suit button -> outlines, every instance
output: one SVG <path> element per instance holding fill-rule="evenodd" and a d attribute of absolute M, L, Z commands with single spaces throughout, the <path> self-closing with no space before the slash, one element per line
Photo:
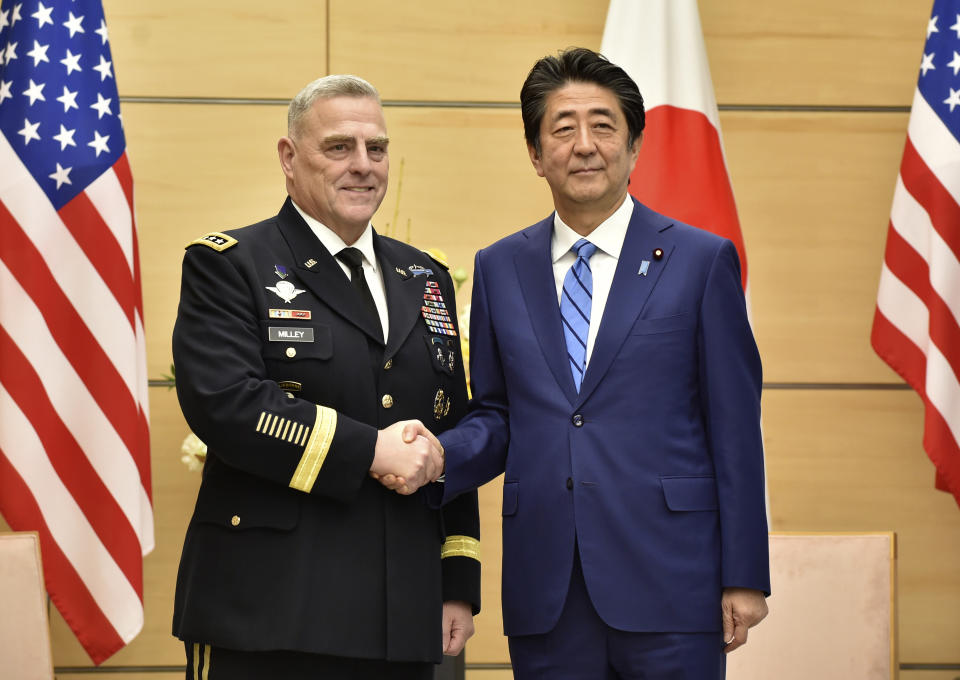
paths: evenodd
<path fill-rule="evenodd" d="M 231 519 L 231 525 L 235 527 L 239 525 L 240 523 L 240 517 L 236 515 L 234 515 Z"/>
<path fill-rule="evenodd" d="M 392 407 L 394 403 L 393 397 L 389 393 L 382 396 L 381 402 L 383 407 L 388 409 Z"/>
<path fill-rule="evenodd" d="M 288 358 L 292 358 L 296 356 L 296 349 L 293 347 L 287 347 L 285 353 Z"/>
<path fill-rule="evenodd" d="M 572 424 L 576 427 L 582 427 L 584 423 L 584 419 L 582 415 L 578 413 L 572 417 Z"/>
<path fill-rule="evenodd" d="M 393 362 L 392 358 L 388 360 L 387 360 L 385 364 L 384 365 L 384 370 L 389 370 L 393 367 Z"/>
<path fill-rule="evenodd" d="M 568 490 L 572 490 L 574 485 L 573 482 L 572 478 L 568 477 L 566 480 L 566 487 Z"/>

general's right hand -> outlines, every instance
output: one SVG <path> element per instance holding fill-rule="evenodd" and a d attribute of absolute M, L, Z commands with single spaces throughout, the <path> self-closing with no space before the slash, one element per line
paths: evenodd
<path fill-rule="evenodd" d="M 418 488 L 437 479 L 443 472 L 443 449 L 436 437 L 418 420 L 409 420 L 396 423 L 378 432 L 374 460 L 370 470 L 371 476 L 381 481 L 385 486 L 405 495 L 413 494 Z"/>

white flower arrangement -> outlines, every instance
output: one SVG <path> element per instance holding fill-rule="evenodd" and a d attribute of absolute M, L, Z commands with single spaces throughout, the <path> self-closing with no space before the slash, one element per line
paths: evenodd
<path fill-rule="evenodd" d="M 185 438 L 181 445 L 181 451 L 184 455 L 181 457 L 181 461 L 192 471 L 200 470 L 203 466 L 207 455 L 207 445 L 191 431 Z"/>

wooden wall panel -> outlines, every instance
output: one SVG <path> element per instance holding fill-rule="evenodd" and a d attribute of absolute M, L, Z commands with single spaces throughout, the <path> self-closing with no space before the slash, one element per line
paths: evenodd
<path fill-rule="evenodd" d="M 921 44 L 930 10 L 929 0 L 812 0 L 788 0 L 760 5 L 752 0 L 700 0 L 701 16 L 718 101 L 722 104 L 857 105 L 909 105 L 916 80 Z M 599 50 L 607 5 L 606 0 L 542 0 L 512 4 L 508 12 L 500 3 L 482 3 L 458 12 L 439 0 L 398 4 L 385 0 L 330 0 L 330 72 L 354 72 L 370 79 L 387 99 L 416 100 L 517 101 L 521 83 L 537 58 L 575 44 Z"/>
<path fill-rule="evenodd" d="M 723 104 L 840 105 L 909 106 L 916 83 L 924 36 L 932 3 L 928 0 L 786 0 L 762 3 L 751 0 L 700 0 L 701 17 L 718 101 Z"/>
<path fill-rule="evenodd" d="M 286 129 L 284 106 L 231 106 L 127 103 L 124 108 L 124 119 L 136 190 L 136 204 L 144 288 L 145 327 L 147 339 L 148 374 L 154 379 L 168 373 L 171 360 L 170 340 L 179 296 L 180 271 L 183 249 L 188 242 L 208 232 L 238 227 L 275 214 L 286 195 L 275 144 Z"/>
<path fill-rule="evenodd" d="M 151 424 L 151 447 L 155 533 L 155 548 L 144 560 L 145 623 L 142 632 L 127 646 L 106 662 L 107 666 L 159 666 L 184 664 L 183 645 L 171 635 L 174 588 L 184 534 L 193 509 L 200 478 L 200 472 L 192 472 L 181 462 L 180 444 L 189 431 L 180 412 L 175 393 L 167 388 L 155 388 L 150 390 Z M 51 607 L 51 638 L 55 666 L 90 666 L 90 660 L 57 610 Z"/>
<path fill-rule="evenodd" d="M 330 0 L 330 71 L 354 73 L 370 80 L 386 99 L 436 101 L 518 101 L 521 84 L 536 59 L 573 45 L 599 49 L 608 1 L 604 0 L 531 0 L 527 2 L 453 4 L 439 0 L 399 3 L 388 0 Z"/>
<path fill-rule="evenodd" d="M 899 649 L 901 662 L 957 661 L 960 629 L 960 514 L 951 495 L 933 490 L 934 469 L 922 449 L 922 407 L 918 396 L 908 391 L 870 391 L 768 390 L 763 397 L 764 425 L 773 528 L 779 531 L 896 531 L 898 539 Z"/>
<path fill-rule="evenodd" d="M 168 0 L 159 3 L 148 0 L 104 0 L 104 7 L 121 96 L 190 97 L 290 98 L 307 82 L 326 74 L 326 0 L 288 0 L 279 5 L 248 0 L 218 0 L 199 2 L 188 0 Z"/>
<path fill-rule="evenodd" d="M 764 361 L 765 381 L 860 382 L 901 382 L 872 352 L 869 337 L 894 185 L 904 142 L 907 118 L 905 114 L 766 113 L 727 112 L 721 116 L 729 166 L 747 249 L 756 334 Z"/>

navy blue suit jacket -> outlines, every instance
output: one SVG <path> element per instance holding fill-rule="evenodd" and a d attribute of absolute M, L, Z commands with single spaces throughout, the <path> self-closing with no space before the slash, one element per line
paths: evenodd
<path fill-rule="evenodd" d="M 472 401 L 469 415 L 440 438 L 446 450 L 445 501 L 503 474 L 503 625 L 508 636 L 548 632 L 559 617 L 568 587 L 576 541 L 591 599 L 606 624 L 625 631 L 702 632 L 721 630 L 720 597 L 724 587 L 747 587 L 769 592 L 768 552 L 760 413 L 761 363 L 746 313 L 737 254 L 732 242 L 656 213 L 636 201 L 581 392 L 576 393 L 567 359 L 551 259 L 552 216 L 480 251 L 476 256 L 470 330 Z"/>

